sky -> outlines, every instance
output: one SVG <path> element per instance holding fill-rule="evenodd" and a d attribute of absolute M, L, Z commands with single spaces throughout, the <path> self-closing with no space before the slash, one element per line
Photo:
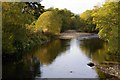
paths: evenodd
<path fill-rule="evenodd" d="M 72 10 L 70 11 L 76 14 L 80 14 L 85 11 L 88 10 L 93 9 L 93 7 L 99 3 L 101 4 L 104 3 L 105 0 L 42 0 L 41 4 L 46 7 L 44 8 L 47 9 L 51 7 L 62 9 L 67 8 L 65 9 Z"/>

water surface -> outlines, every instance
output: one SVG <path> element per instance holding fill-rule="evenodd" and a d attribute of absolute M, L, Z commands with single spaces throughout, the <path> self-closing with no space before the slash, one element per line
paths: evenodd
<path fill-rule="evenodd" d="M 99 70 L 94 67 L 92 68 L 86 65 L 90 62 L 93 61 L 99 63 L 105 60 L 108 60 L 109 58 L 107 54 L 105 54 L 105 51 L 107 47 L 107 44 L 103 41 L 98 38 L 88 38 L 86 39 L 81 40 L 79 39 L 63 40 L 57 39 L 59 40 L 54 40 L 47 44 L 41 46 L 35 47 L 35 49 L 30 51 L 30 52 L 25 54 L 22 58 L 11 62 L 7 62 L 6 64 L 3 64 L 3 78 L 17 78 L 21 79 L 28 78 L 32 80 L 39 78 L 105 78 L 109 77 L 107 76 Z"/>
<path fill-rule="evenodd" d="M 98 76 L 95 70 L 96 69 L 93 69 L 88 66 L 87 67 L 87 63 L 91 62 L 90 61 L 90 59 L 84 54 L 80 48 L 80 44 L 79 46 L 80 42 L 76 39 L 72 39 L 69 43 L 70 46 L 63 52 L 58 53 L 61 54 L 57 56 L 52 63 L 47 65 L 43 63 L 41 67 L 41 73 L 42 71 L 41 77 L 44 78 L 96 78 Z M 48 54 L 50 54 L 49 51 Z M 54 49 L 56 49 L 55 47 Z"/>

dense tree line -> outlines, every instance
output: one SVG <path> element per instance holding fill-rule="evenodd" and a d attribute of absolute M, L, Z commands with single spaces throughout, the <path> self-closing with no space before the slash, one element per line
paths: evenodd
<path fill-rule="evenodd" d="M 29 50 L 34 46 L 37 44 L 41 44 L 44 40 L 47 40 L 47 37 L 40 32 L 37 32 L 34 27 L 34 22 L 36 21 L 36 17 L 39 15 L 35 16 L 37 15 L 31 15 L 35 13 L 31 13 L 32 9 L 32 7 L 31 9 L 29 5 L 28 7 L 28 3 L 19 3 L 15 2 L 9 3 L 10 2 L 5 2 L 3 3 L 2 4 L 2 49 L 3 53 L 9 53 L 22 52 L 28 50 Z M 25 10 L 23 14 L 23 10 L 25 6 L 27 6 L 26 9 L 26 13 Z M 35 11 L 33 8 L 33 12 Z M 32 4 L 31 2 L 30 4 Z"/>
<path fill-rule="evenodd" d="M 94 13 L 94 10 L 87 10 L 81 14 L 80 17 L 83 21 L 83 23 L 81 23 L 85 26 L 83 26 L 84 28 L 82 29 L 86 32 L 98 32 L 97 28 L 96 30 L 96 25 L 97 24 L 93 23 L 93 18 L 92 14 Z"/>
<path fill-rule="evenodd" d="M 99 29 L 99 33 L 98 33 L 100 38 L 105 40 L 108 41 L 109 46 L 108 51 L 111 53 L 120 53 L 120 49 L 118 48 L 119 46 L 118 41 L 120 40 L 118 36 L 118 32 L 119 34 L 118 30 L 120 25 L 119 22 L 119 18 L 120 16 L 118 15 L 120 12 L 119 10 L 120 2 L 110 2 L 108 1 L 110 0 L 106 1 L 105 5 L 104 3 L 102 7 L 95 9 L 97 10 L 92 10 L 94 11 L 93 16 L 93 21 L 96 25 L 96 28 Z"/>
<path fill-rule="evenodd" d="M 120 51 L 118 47 L 118 41 L 120 40 L 118 36 L 118 32 L 120 24 L 119 23 L 119 18 L 118 14 L 120 13 L 118 5 L 119 6 L 120 6 L 120 2 L 109 2 L 109 0 L 107 2 L 100 7 L 97 7 L 97 6 L 92 10 L 87 10 L 81 14 L 79 15 L 73 13 L 69 10 L 65 9 L 51 8 L 45 10 L 43 6 L 39 3 L 27 3 L 29 2 L 23 3 L 6 3 L 8 2 L 3 3 L 2 7 L 3 9 L 2 14 L 3 14 L 2 18 L 3 22 L 3 29 L 2 33 L 3 35 L 2 40 L 3 40 L 2 44 L 3 46 L 2 48 L 4 53 L 12 53 L 27 50 L 31 49 L 34 46 L 38 44 L 41 44 L 49 39 L 48 34 L 55 35 L 65 31 L 69 29 L 73 29 L 82 32 L 96 32 L 98 33 L 100 38 L 106 40 L 104 41 L 108 41 L 109 47 L 108 51 L 112 53 L 119 53 Z"/>
<path fill-rule="evenodd" d="M 100 8 L 99 6 L 95 6 L 94 9 L 91 10 L 87 10 L 80 15 L 80 17 L 83 21 L 84 27 L 84 31 L 87 32 L 98 32 L 99 37 L 104 40 L 108 42 L 109 48 L 108 47 L 108 52 L 113 53 L 120 53 L 119 45 L 118 41 L 120 40 L 118 34 L 119 36 L 118 32 L 120 24 L 119 23 L 119 15 L 118 15 L 120 12 L 119 10 L 120 2 L 112 2 L 108 0 L 106 0 L 105 4 L 103 4 Z"/>
<path fill-rule="evenodd" d="M 80 19 L 79 15 L 77 15 L 66 9 L 51 8 L 50 8 L 45 11 L 47 12 L 45 12 L 39 17 L 37 22 L 36 24 L 36 28 L 40 28 L 38 29 L 41 30 L 44 32 L 49 32 L 49 33 L 51 32 L 53 34 L 57 34 L 55 33 L 59 34 L 60 32 L 64 32 L 65 30 L 72 29 L 80 31 L 85 31 L 83 30 L 84 28 L 84 24 L 82 19 Z"/>

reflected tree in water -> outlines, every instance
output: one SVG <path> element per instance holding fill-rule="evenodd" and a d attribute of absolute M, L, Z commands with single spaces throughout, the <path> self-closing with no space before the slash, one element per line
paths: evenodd
<path fill-rule="evenodd" d="M 100 63 L 104 61 L 118 61 L 118 58 L 115 58 L 115 57 L 108 54 L 107 51 L 108 47 L 108 43 L 103 41 L 104 40 L 100 40 L 99 38 L 93 38 L 89 39 L 86 39 L 82 41 L 81 40 L 80 49 L 93 61 L 97 61 L 95 62 Z"/>
<path fill-rule="evenodd" d="M 85 40 L 81 42 L 80 47 L 82 50 L 83 51 L 91 58 L 91 55 L 97 52 L 98 50 L 103 48 L 103 46 L 104 42 L 98 38 L 92 38 L 90 39 L 85 39 Z"/>
<path fill-rule="evenodd" d="M 81 42 L 80 47 L 83 52 L 91 59 L 94 61 L 100 62 L 105 60 L 106 55 L 105 52 L 107 47 L 105 42 L 101 40 L 98 38 L 93 38 L 89 39 L 85 39 L 85 40 Z"/>
<path fill-rule="evenodd" d="M 3 80 L 6 79 L 10 79 L 25 80 L 34 80 L 36 76 L 39 76 L 39 78 L 41 73 L 40 68 L 40 64 L 39 60 L 35 57 L 28 58 L 26 57 L 24 58 L 19 61 L 9 62 L 11 63 L 5 64 L 3 65 L 2 78 Z"/>
<path fill-rule="evenodd" d="M 54 61 L 56 57 L 62 53 L 64 51 L 65 51 L 68 45 L 66 45 L 66 42 L 68 41 L 59 40 L 56 40 L 52 41 L 53 42 L 46 44 L 48 45 L 43 45 L 42 47 L 37 49 L 34 53 L 35 55 L 33 56 L 35 56 L 40 60 L 41 64 L 50 64 Z"/>

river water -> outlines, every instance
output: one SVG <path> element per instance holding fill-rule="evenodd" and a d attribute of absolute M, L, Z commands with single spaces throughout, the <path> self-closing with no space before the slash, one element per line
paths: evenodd
<path fill-rule="evenodd" d="M 17 78 L 23 80 L 26 78 L 25 80 L 26 80 L 29 78 L 29 80 L 39 79 L 38 80 L 41 78 L 107 78 L 108 76 L 95 67 L 90 68 L 87 64 L 92 61 L 98 63 L 99 63 L 110 58 L 105 53 L 106 47 L 107 49 L 107 44 L 103 41 L 98 38 L 85 38 L 81 40 L 80 39 L 62 40 L 58 39 L 50 42 L 41 46 L 38 46 L 34 49 L 27 53 L 19 59 L 9 62 L 8 62 L 5 64 L 3 64 L 3 78 Z"/>

